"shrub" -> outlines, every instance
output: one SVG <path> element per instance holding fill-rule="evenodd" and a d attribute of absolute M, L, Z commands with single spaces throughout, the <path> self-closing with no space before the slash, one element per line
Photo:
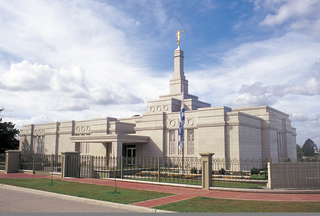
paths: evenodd
<path fill-rule="evenodd" d="M 197 172 L 197 168 L 196 167 L 192 167 L 191 169 L 191 173 L 194 174 L 198 173 Z"/>
<path fill-rule="evenodd" d="M 219 174 L 223 174 L 222 175 L 226 174 L 226 172 L 224 168 L 222 168 L 219 170 Z"/>
<path fill-rule="evenodd" d="M 260 171 L 256 168 L 254 166 L 251 170 L 251 175 L 256 174 L 260 173 L 258 172 Z"/>
<path fill-rule="evenodd" d="M 290 162 L 290 158 L 286 158 L 285 161 L 286 162 Z"/>

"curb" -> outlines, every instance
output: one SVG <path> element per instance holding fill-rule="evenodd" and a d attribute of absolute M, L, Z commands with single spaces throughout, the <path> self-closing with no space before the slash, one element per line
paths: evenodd
<path fill-rule="evenodd" d="M 221 191 L 239 192 L 254 193 L 260 193 L 279 194 L 320 194 L 320 190 L 296 190 L 278 189 L 272 189 L 274 190 L 268 189 L 248 189 L 230 188 L 212 187 L 210 187 L 210 190 Z"/>
<path fill-rule="evenodd" d="M 21 187 L 8 185 L 4 184 L 0 184 L 0 188 L 6 188 L 8 189 L 26 192 L 54 197 L 65 199 L 78 201 L 93 204 L 103 206 L 115 207 L 121 209 L 134 210 L 132 211 L 151 213 L 174 213 L 176 212 L 161 210 L 138 206 L 136 206 L 128 204 L 123 204 L 105 201 L 96 200 L 87 198 L 79 197 L 51 192 L 44 191 L 40 190 Z"/>

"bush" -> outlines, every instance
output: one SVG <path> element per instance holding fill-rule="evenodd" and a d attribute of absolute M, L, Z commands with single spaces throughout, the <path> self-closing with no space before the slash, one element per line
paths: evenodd
<path fill-rule="evenodd" d="M 226 172 L 224 168 L 222 168 L 219 170 L 219 174 L 223 175 L 227 173 Z"/>
<path fill-rule="evenodd" d="M 258 172 L 260 171 L 256 168 L 254 166 L 251 170 L 251 175 L 256 174 L 260 173 Z"/>
<path fill-rule="evenodd" d="M 198 173 L 197 172 L 197 168 L 196 167 L 192 167 L 191 169 L 191 173 L 194 174 Z"/>
<path fill-rule="evenodd" d="M 286 158 L 285 161 L 286 162 L 290 162 L 290 158 Z"/>

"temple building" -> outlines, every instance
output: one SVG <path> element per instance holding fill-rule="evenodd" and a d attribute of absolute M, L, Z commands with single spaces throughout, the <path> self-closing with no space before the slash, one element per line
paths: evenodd
<path fill-rule="evenodd" d="M 108 117 L 82 121 L 72 121 L 57 122 L 38 125 L 25 125 L 20 133 L 20 149 L 25 153 L 54 154 L 70 151 L 78 151 L 85 155 L 144 157 L 181 157 L 182 152 L 178 147 L 178 134 L 181 104 L 182 97 L 184 98 L 185 116 L 184 133 L 184 157 L 200 157 L 199 153 L 209 152 L 214 154 L 214 158 L 229 159 L 265 159 L 272 158 L 273 162 L 282 161 L 289 157 L 291 162 L 297 162 L 296 145 L 296 129 L 292 127 L 288 114 L 267 106 L 250 107 L 233 109 L 225 106 L 213 107 L 208 103 L 199 100 L 197 96 L 189 94 L 188 83 L 184 73 L 184 52 L 178 47 L 174 52 L 174 72 L 170 84 L 170 94 L 161 96 L 157 100 L 147 101 L 147 112 L 142 115 L 125 118 L 118 118 Z"/>

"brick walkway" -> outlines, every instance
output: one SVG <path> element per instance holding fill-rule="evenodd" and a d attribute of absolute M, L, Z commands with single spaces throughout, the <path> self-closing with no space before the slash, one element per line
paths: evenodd
<path fill-rule="evenodd" d="M 199 189 L 168 186 L 140 183 L 136 183 L 125 181 L 116 180 L 117 187 L 151 191 L 171 193 L 175 195 L 162 198 L 155 199 L 132 204 L 131 205 L 141 206 L 146 207 L 152 207 L 164 204 L 178 201 L 188 199 L 194 197 L 200 196 L 216 198 L 229 199 L 248 200 L 271 201 L 285 201 L 320 202 L 320 191 L 270 191 L 256 192 L 248 190 L 237 191 L 227 190 L 221 190 L 215 189 L 207 191 Z M 114 186 L 114 180 L 97 179 L 77 178 L 66 178 L 62 180 L 77 182 L 110 186 Z M 8 174 L 0 173 L 0 178 L 50 178 L 50 176 L 35 175 L 20 173 L 12 173 Z M 57 179 L 62 179 L 59 177 L 54 177 Z"/>

